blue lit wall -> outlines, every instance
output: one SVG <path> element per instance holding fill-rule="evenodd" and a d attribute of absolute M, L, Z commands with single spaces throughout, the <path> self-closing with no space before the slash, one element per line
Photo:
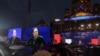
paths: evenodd
<path fill-rule="evenodd" d="M 50 28 L 51 27 L 38 27 L 39 33 L 39 35 L 43 36 L 46 43 L 47 43 L 51 41 Z"/>
<path fill-rule="evenodd" d="M 50 31 L 50 27 L 46 26 L 39 26 L 41 27 L 37 27 L 39 32 L 39 35 L 43 36 L 46 43 L 50 42 L 51 40 Z M 34 27 L 29 27 L 31 28 L 27 28 L 23 29 L 23 36 L 22 40 L 27 41 L 32 37 L 32 31 Z"/>
<path fill-rule="evenodd" d="M 32 37 L 32 31 L 33 27 L 26 27 L 28 28 L 23 28 L 23 33 L 22 40 L 27 41 Z"/>

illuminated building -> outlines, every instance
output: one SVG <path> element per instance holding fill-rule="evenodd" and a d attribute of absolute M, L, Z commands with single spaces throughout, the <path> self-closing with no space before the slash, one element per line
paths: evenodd
<path fill-rule="evenodd" d="M 70 13 L 67 12 L 65 15 L 66 15 L 64 19 L 65 20 L 63 25 L 66 30 L 69 31 L 88 31 L 99 30 L 100 26 L 99 27 L 100 22 L 99 24 L 100 20 L 100 10 L 99 12 L 100 8 L 100 5 L 98 4 L 92 4 L 91 0 L 73 0 L 71 6 L 71 10 L 66 10 L 69 11 Z M 69 15 L 71 16 L 69 18 L 68 14 Z"/>
<path fill-rule="evenodd" d="M 99 12 L 100 8 L 100 5 L 98 4 L 92 4 L 91 0 L 73 0 L 70 8 L 67 8 L 63 11 L 65 12 L 64 15 L 64 20 L 62 21 L 59 22 L 61 23 L 55 22 L 54 21 L 54 25 L 53 23 L 55 30 L 59 29 L 57 30 L 61 31 L 69 31 L 67 32 L 74 31 L 89 31 L 100 30 L 100 10 Z"/>
<path fill-rule="evenodd" d="M 90 0 L 73 0 L 71 7 L 72 11 L 71 9 L 72 13 L 72 15 L 73 15 L 80 12 L 83 12 L 86 13 L 84 12 L 89 13 L 91 12 L 91 5 L 92 5 Z"/>

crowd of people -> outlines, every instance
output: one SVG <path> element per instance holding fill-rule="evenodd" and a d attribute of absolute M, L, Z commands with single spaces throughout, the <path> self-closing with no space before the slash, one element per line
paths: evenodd
<path fill-rule="evenodd" d="M 35 28 L 33 30 L 33 35 L 29 40 L 27 43 L 27 44 L 24 45 L 21 41 L 16 35 L 16 31 L 15 28 L 12 32 L 12 38 L 8 41 L 8 45 L 6 47 L 7 48 L 1 47 L 8 50 L 6 50 L 9 54 L 9 55 L 5 52 L 7 55 L 8 56 L 100 56 L 100 52 L 99 54 L 100 50 L 100 46 L 98 45 L 86 44 L 76 43 L 66 44 L 68 43 L 64 43 L 60 42 L 62 43 L 56 43 L 58 42 L 54 41 L 50 43 L 45 43 L 44 39 L 43 38 L 43 37 L 38 34 L 38 30 L 39 29 Z M 0 56 L 4 55 L 2 54 L 0 54 Z M 2 44 L 5 46 L 4 43 Z"/>

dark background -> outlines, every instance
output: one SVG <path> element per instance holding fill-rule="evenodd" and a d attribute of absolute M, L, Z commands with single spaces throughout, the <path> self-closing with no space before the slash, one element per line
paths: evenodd
<path fill-rule="evenodd" d="M 28 0 L 0 0 L 0 31 L 4 29 L 7 29 L 13 27 L 23 27 L 27 25 L 28 23 L 28 15 L 27 17 L 28 13 Z M 40 21 L 38 20 L 43 19 L 47 22 L 45 23 L 50 23 L 50 20 L 53 18 L 58 18 L 63 19 L 64 15 L 64 10 L 65 8 L 69 8 L 71 4 L 72 0 L 30 0 L 31 2 L 31 11 L 30 15 L 31 13 L 30 18 L 30 23 L 31 25 L 35 25 Z M 94 3 L 99 3 L 100 5 L 100 0 L 90 0 Z"/>

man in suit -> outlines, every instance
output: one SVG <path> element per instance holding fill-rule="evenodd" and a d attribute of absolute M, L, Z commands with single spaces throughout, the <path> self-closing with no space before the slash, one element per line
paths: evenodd
<path fill-rule="evenodd" d="M 12 34 L 12 36 L 10 40 L 9 39 L 9 44 L 12 45 L 20 45 L 21 43 L 20 39 L 17 37 L 17 33 L 15 29 L 13 29 Z"/>
<path fill-rule="evenodd" d="M 34 49 L 35 51 L 39 49 L 41 47 L 45 45 L 45 40 L 44 42 L 43 37 L 38 35 L 38 29 L 37 28 L 33 28 L 33 35 L 30 39 L 29 38 L 28 45 Z"/>
<path fill-rule="evenodd" d="M 32 35 L 33 35 L 29 40 L 26 46 L 22 49 L 18 51 L 15 55 L 18 56 L 27 56 L 31 54 L 33 54 L 41 47 L 45 45 L 45 41 L 44 43 L 43 37 L 38 35 L 38 29 L 37 28 L 33 28 L 33 30 Z"/>

